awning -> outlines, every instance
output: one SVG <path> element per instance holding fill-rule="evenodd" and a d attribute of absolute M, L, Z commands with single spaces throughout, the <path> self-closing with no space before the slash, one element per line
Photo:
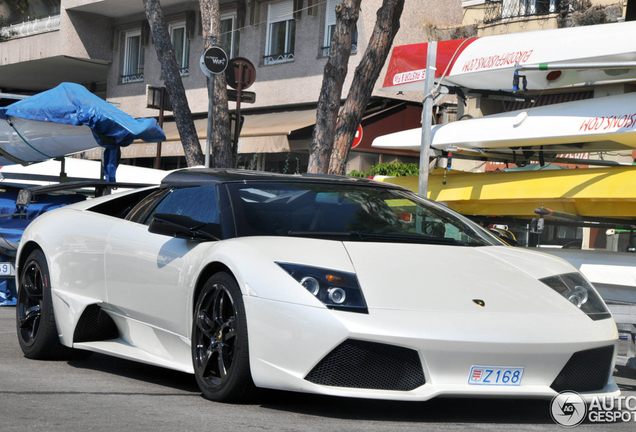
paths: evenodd
<path fill-rule="evenodd" d="M 292 141 L 291 145 L 289 136 L 294 132 L 314 125 L 316 120 L 316 109 L 272 113 L 244 115 L 244 123 L 240 134 L 238 154 L 251 153 L 273 153 L 288 152 L 298 150 Z M 164 123 L 163 129 L 166 135 L 166 140 L 162 145 L 161 156 L 183 156 L 184 154 L 176 124 L 174 121 Z M 137 143 L 122 149 L 122 158 L 155 157 L 156 153 L 156 144 Z M 205 149 L 208 123 L 207 118 L 194 121 L 195 126 L 202 149 Z M 100 158 L 99 151 L 89 152 L 89 159 Z"/>

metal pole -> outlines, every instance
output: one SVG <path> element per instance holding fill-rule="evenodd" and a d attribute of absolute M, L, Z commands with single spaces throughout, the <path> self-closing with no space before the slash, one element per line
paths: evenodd
<path fill-rule="evenodd" d="M 209 78 L 209 86 L 208 90 L 209 94 L 208 122 L 207 129 L 206 145 L 205 160 L 205 167 L 208 168 L 210 167 L 211 140 L 213 121 L 212 115 L 213 105 L 214 85 L 215 75 Z"/>
<path fill-rule="evenodd" d="M 428 42 L 427 63 L 425 77 L 425 96 L 423 101 L 422 124 L 421 153 L 420 151 L 420 166 L 418 194 L 426 199 L 427 196 L 428 184 L 429 154 L 432 137 L 433 99 L 432 92 L 434 85 L 435 69 L 437 46 L 437 41 Z"/>
<path fill-rule="evenodd" d="M 205 167 L 210 168 L 211 140 L 212 131 L 213 125 L 213 113 L 214 95 L 214 87 L 216 75 L 212 75 L 208 81 L 209 104 L 208 107 L 208 120 L 206 141 L 205 162 Z M 211 36 L 211 46 L 216 46 L 217 42 L 217 36 Z M 211 32 L 213 31 L 213 27 L 211 27 Z"/>
<path fill-rule="evenodd" d="M 165 91 L 165 87 L 162 87 L 160 93 L 160 99 L 159 122 L 159 126 L 163 129 L 164 117 L 164 109 Z M 156 154 L 155 169 L 160 169 L 161 162 L 161 158 L 162 142 L 158 142 L 156 146 Z"/>
<path fill-rule="evenodd" d="M 244 81 L 244 66 L 243 62 L 238 62 L 237 86 L 236 116 L 235 128 L 234 141 L 235 150 L 238 145 L 240 130 L 240 122 L 241 116 L 240 112 L 241 104 L 242 93 Z"/>

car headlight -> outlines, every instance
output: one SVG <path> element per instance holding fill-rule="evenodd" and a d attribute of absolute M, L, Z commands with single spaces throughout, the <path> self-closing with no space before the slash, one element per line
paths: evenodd
<path fill-rule="evenodd" d="M 583 311 L 593 320 L 599 320 L 611 318 L 611 315 L 603 301 L 591 284 L 579 273 L 569 273 L 540 279 L 541 281 L 560 294 L 576 307 Z"/>
<path fill-rule="evenodd" d="M 308 291 L 329 308 L 339 310 L 362 313 L 368 313 L 367 306 L 360 288 L 355 274 L 346 272 L 332 270 L 310 266 L 286 263 L 276 263 L 283 269 Z"/>

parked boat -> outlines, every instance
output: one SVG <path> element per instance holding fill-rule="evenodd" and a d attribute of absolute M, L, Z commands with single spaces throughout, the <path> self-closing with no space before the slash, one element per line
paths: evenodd
<path fill-rule="evenodd" d="M 513 90 L 514 71 L 519 67 L 534 67 L 534 70 L 520 70 L 520 74 L 526 77 L 528 90 L 541 90 L 582 85 L 590 85 L 636 79 L 636 65 L 628 62 L 636 62 L 636 48 L 632 38 L 636 31 L 636 22 L 628 22 L 514 33 L 499 35 L 438 42 L 437 46 L 436 79 L 444 75 L 442 84 L 470 89 L 495 90 Z M 427 43 L 397 46 L 393 49 L 382 90 L 391 91 L 423 91 L 428 47 Z M 519 87 L 523 87 L 523 78 L 520 78 Z"/>
<path fill-rule="evenodd" d="M 433 127 L 432 148 L 442 150 L 450 146 L 465 150 L 492 151 L 499 153 L 512 154 L 514 150 L 519 153 L 519 147 L 542 147 L 551 153 L 589 152 L 609 150 L 636 149 L 636 97 L 630 93 L 619 95 L 538 107 L 526 110 L 514 111 L 467 120 L 453 122 Z M 376 148 L 420 150 L 422 134 L 421 128 L 418 128 L 377 137 L 371 146 Z"/>

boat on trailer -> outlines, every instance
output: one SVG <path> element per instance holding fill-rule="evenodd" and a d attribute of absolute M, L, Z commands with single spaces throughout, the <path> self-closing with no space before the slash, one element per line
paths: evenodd
<path fill-rule="evenodd" d="M 636 21 L 514 33 L 502 35 L 479 37 L 438 42 L 435 79 L 445 86 L 476 90 L 523 90 L 534 91 L 611 83 L 636 79 L 636 51 L 633 40 L 636 29 Z M 382 90 L 387 91 L 423 91 L 429 43 L 396 46 L 392 52 Z M 515 89 L 515 74 L 518 80 Z"/>

